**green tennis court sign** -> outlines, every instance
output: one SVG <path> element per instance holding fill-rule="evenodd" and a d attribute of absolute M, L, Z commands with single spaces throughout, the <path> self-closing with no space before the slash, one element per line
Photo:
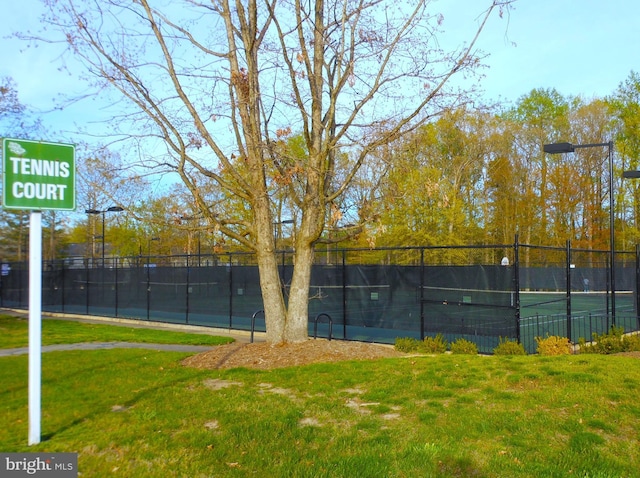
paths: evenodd
<path fill-rule="evenodd" d="M 3 170 L 2 193 L 3 207 L 8 209 L 31 210 L 75 210 L 75 149 L 74 145 L 7 138 L 3 138 Z"/>

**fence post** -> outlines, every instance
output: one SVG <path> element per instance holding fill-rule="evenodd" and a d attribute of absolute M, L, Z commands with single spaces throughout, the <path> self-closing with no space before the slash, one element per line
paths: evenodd
<path fill-rule="evenodd" d="M 635 264 L 636 268 L 635 283 L 635 302 L 636 326 L 636 330 L 640 330 L 640 244 L 636 244 L 635 253 Z"/>
<path fill-rule="evenodd" d="M 282 257 L 282 268 L 280 277 L 281 285 L 282 296 L 286 298 L 286 248 L 283 247 L 283 250 L 281 251 Z"/>
<path fill-rule="evenodd" d="M 118 315 L 118 283 L 119 285 L 118 276 L 118 258 L 116 257 L 112 257 L 112 262 L 114 265 L 114 282 L 115 304 L 115 316 L 117 319 Z"/>
<path fill-rule="evenodd" d="M 62 289 L 61 298 L 61 310 L 64 314 L 65 310 L 65 303 L 66 281 L 66 271 L 64 259 L 60 261 L 61 273 L 61 291 Z"/>
<path fill-rule="evenodd" d="M 573 343 L 572 336 L 572 331 L 571 322 L 572 318 L 571 289 L 571 241 L 569 238 L 566 243 L 566 295 L 567 331 L 567 337 L 570 343 Z"/>
<path fill-rule="evenodd" d="M 23 289 L 26 289 L 27 286 L 25 286 L 24 281 L 24 273 L 25 269 L 24 268 L 20 268 L 19 273 L 19 281 L 20 287 L 19 298 L 18 302 L 22 307 L 23 305 Z"/>
<path fill-rule="evenodd" d="M 232 329 L 233 304 L 233 274 L 232 255 L 233 254 L 229 253 L 228 258 L 228 266 L 227 264 L 229 283 L 229 329 Z"/>
<path fill-rule="evenodd" d="M 342 251 L 342 295 L 343 317 L 343 339 L 347 340 L 347 300 L 346 295 L 347 291 L 346 284 L 346 268 L 345 264 L 346 260 L 346 252 L 344 248 Z"/>
<path fill-rule="evenodd" d="M 189 290 L 190 286 L 190 261 L 189 263 L 190 254 L 187 254 L 186 257 L 186 308 L 185 323 L 189 325 L 189 311 L 190 303 L 189 305 L 190 300 L 189 296 L 190 294 Z"/>
<path fill-rule="evenodd" d="M 425 328 L 424 305 L 424 274 L 425 270 L 424 257 L 424 246 L 421 249 L 420 261 L 421 265 L 420 280 L 420 333 L 420 340 L 423 340 L 425 336 Z"/>
<path fill-rule="evenodd" d="M 148 254 L 147 259 L 147 278 L 146 287 L 147 309 L 147 320 L 150 320 L 151 293 L 150 280 L 150 257 Z"/>
<path fill-rule="evenodd" d="M 607 273 L 605 282 L 606 282 L 606 330 L 609 331 L 610 329 L 610 321 L 612 308 L 611 307 L 611 281 L 610 283 L 611 275 L 610 268 L 611 264 L 611 260 L 607 260 L 606 271 Z"/>
<path fill-rule="evenodd" d="M 515 311 L 516 333 L 516 338 L 518 343 L 521 343 L 520 322 L 521 317 L 520 316 L 521 311 L 520 308 L 520 288 L 519 271 L 520 267 L 519 254 L 519 236 L 518 234 L 515 235 L 514 250 L 514 291 L 515 299 L 514 303 Z"/>
<path fill-rule="evenodd" d="M 86 291 L 86 313 L 88 316 L 89 312 L 90 292 L 89 293 L 90 281 L 90 272 L 88 260 L 87 259 L 86 266 L 86 276 L 85 274 L 86 279 L 85 283 Z"/>

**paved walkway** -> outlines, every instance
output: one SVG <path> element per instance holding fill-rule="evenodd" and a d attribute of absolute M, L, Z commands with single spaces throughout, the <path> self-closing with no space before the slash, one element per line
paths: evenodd
<path fill-rule="evenodd" d="M 237 342 L 249 342 L 249 331 L 243 331 L 177 324 L 138 320 L 79 315 L 59 313 L 42 313 L 43 320 L 53 319 L 78 321 L 90 323 L 98 323 L 139 328 L 151 328 L 155 329 L 231 337 Z M 62 344 L 42 346 L 42 352 L 73 350 L 94 350 L 120 348 L 132 348 L 156 350 L 200 353 L 211 349 L 215 345 L 206 345 L 202 346 L 194 345 L 162 344 L 123 342 L 89 342 L 87 343 Z M 0 349 L 0 357 L 23 355 L 29 352 L 28 347 L 7 349 Z M 28 310 L 2 308 L 0 311 L 14 316 L 28 317 Z M 264 341 L 264 333 L 255 332 L 255 342 Z"/>

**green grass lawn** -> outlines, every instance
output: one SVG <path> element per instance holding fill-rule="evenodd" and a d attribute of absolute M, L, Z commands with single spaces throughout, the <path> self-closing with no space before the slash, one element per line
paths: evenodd
<path fill-rule="evenodd" d="M 188 369 L 179 364 L 185 353 L 125 349 L 57 352 L 43 354 L 42 444 L 27 447 L 27 356 L 0 358 L 0 452 L 79 452 L 79 470 L 83 476 L 166 477 L 490 477 L 636 477 L 640 472 L 640 360 L 622 356 L 581 355 L 552 357 L 528 356 L 517 357 L 445 355 L 314 365 L 267 371 L 239 369 L 221 371 Z"/>
<path fill-rule="evenodd" d="M 234 341 L 230 338 L 204 334 L 198 334 L 129 327 L 122 325 L 97 324 L 55 319 L 42 319 L 42 345 L 89 342 L 103 342 L 118 341 L 148 343 L 192 345 L 217 345 Z M 15 348 L 28 346 L 28 320 L 0 314 L 0 348 Z"/>

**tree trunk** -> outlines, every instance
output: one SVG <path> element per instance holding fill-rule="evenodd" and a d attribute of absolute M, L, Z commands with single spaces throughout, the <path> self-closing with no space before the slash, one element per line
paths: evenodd
<path fill-rule="evenodd" d="M 281 343 L 300 342 L 308 339 L 308 303 L 309 291 L 314 252 L 313 245 L 301 245 L 295 249 L 293 274 L 287 302 L 285 304 L 285 296 L 278 268 L 277 256 L 273 248 L 268 246 L 259 248 L 257 254 L 267 333 L 266 340 L 271 343 Z"/>
<path fill-rule="evenodd" d="M 289 299 L 284 336 L 286 342 L 299 342 L 308 339 L 308 303 L 311 275 L 311 271 L 313 263 L 314 251 L 312 246 L 308 244 L 303 244 L 296 248 L 294 260 L 295 262 L 289 295 Z"/>
<path fill-rule="evenodd" d="M 286 316 L 286 311 L 276 256 L 273 252 L 263 251 L 259 249 L 257 255 L 261 289 L 265 316 L 266 330 L 266 341 L 272 343 L 281 343 L 286 341 L 285 332 L 285 321 L 281 319 Z"/>

